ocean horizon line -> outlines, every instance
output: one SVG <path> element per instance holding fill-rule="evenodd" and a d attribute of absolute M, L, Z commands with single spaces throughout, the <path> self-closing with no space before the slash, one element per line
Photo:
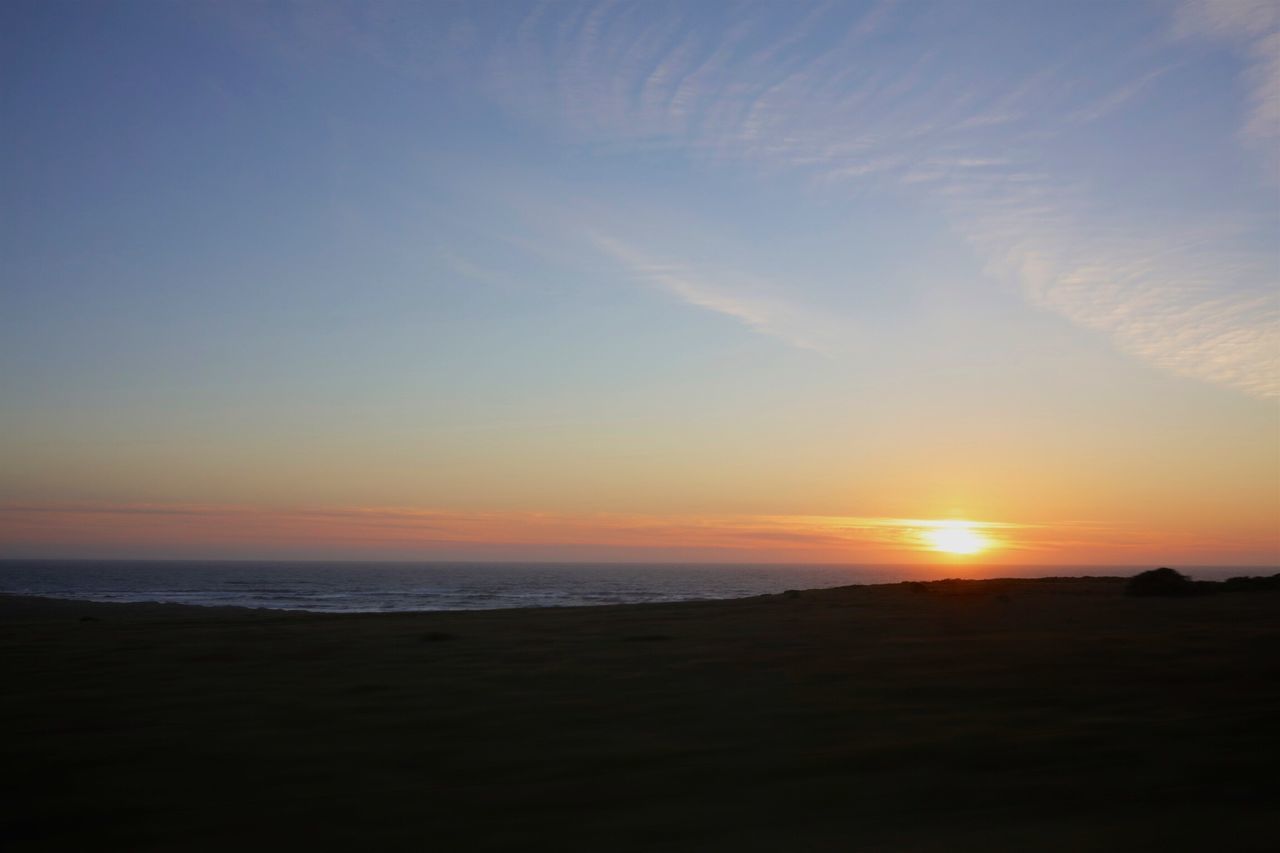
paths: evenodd
<path fill-rule="evenodd" d="M 1280 563 L 1243 563 L 1229 562 L 1184 563 L 1175 561 L 1151 561 L 1127 563 L 988 563 L 980 561 L 956 562 L 846 562 L 824 561 L 642 560 L 588 560 L 508 559 L 494 560 L 423 558 L 331 558 L 315 557 L 293 558 L 266 557 L 154 557 L 32 556 L 0 557 L 0 563 L 177 563 L 210 564 L 420 565 L 477 566 L 567 566 L 578 567 L 601 566 L 638 567 L 755 567 L 776 568 L 792 566 L 799 567 L 878 569 L 882 568 L 926 570 L 944 568 L 984 570 L 1003 569 L 1141 569 L 1164 566 L 1187 569 L 1280 569 Z"/>

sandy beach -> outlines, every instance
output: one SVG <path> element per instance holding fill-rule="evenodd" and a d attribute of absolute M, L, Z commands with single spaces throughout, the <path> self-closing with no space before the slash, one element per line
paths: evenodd
<path fill-rule="evenodd" d="M 855 587 L 717 602 L 507 611 L 329 616 L 160 605 L 109 605 L 14 597 L 0 598 L 3 845 L 10 850 L 432 849 L 437 850 L 1263 850 L 1272 842 L 1280 749 L 1280 594 L 1232 593 L 1182 599 L 1127 599 L 1118 579 L 947 581 Z"/>

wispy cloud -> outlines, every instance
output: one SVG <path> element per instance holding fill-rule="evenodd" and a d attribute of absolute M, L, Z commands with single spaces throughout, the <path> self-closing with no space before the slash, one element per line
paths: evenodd
<path fill-rule="evenodd" d="M 457 275 L 480 283 L 503 288 L 511 288 L 514 283 L 510 276 L 499 273 L 473 261 L 445 247 L 440 247 L 435 253 L 445 267 Z"/>
<path fill-rule="evenodd" d="M 1214 39 L 1237 45 L 1243 50 L 1248 63 L 1243 75 L 1250 92 L 1252 110 L 1242 129 L 1245 138 L 1265 145 L 1280 137 L 1280 6 L 1271 0 L 1184 0 L 1178 10 L 1175 21 L 1175 31 L 1182 37 Z M 1280 166 L 1280 157 L 1276 157 L 1276 164 Z"/>
<path fill-rule="evenodd" d="M 860 60 L 866 38 L 902 22 L 903 10 L 881 3 L 864 15 L 842 15 L 820 6 L 795 14 L 790 27 L 756 15 L 718 29 L 671 29 L 671 38 L 628 38 L 607 27 L 608 16 L 625 14 L 629 6 L 610 7 L 594 30 L 589 52 L 574 44 L 541 42 L 519 59 L 504 55 L 498 77 L 504 98 L 522 110 L 560 121 L 581 138 L 676 146 L 711 163 L 749 164 L 768 171 L 793 170 L 828 193 L 866 186 L 928 199 L 946 210 L 954 228 L 980 253 L 988 270 L 1017 285 L 1033 303 L 1109 336 L 1119 349 L 1160 368 L 1262 397 L 1280 395 L 1280 327 L 1273 256 L 1154 227 L 1112 208 L 1081 180 L 1056 175 L 1037 153 L 1037 142 L 1124 111 L 1157 88 L 1172 67 L 1166 57 L 1153 67 L 1097 73 L 1083 88 L 1058 64 L 1034 71 L 1003 91 L 971 80 L 938 52 Z M 803 287 L 772 291 L 735 274 L 655 261 L 615 241 L 600 245 L 641 279 L 700 307 L 733 316 L 752 328 L 809 348 L 823 349 L 800 323 L 823 314 L 806 308 Z M 1272 132 L 1279 50 L 1270 50 L 1275 15 L 1270 4 L 1200 0 L 1183 8 L 1180 27 L 1249 40 L 1255 109 L 1247 130 L 1253 136 Z M 559 113 L 542 110 L 534 88 L 512 86 L 512 63 L 574 106 Z M 595 53 L 623 58 L 608 66 L 582 59 Z M 796 53 L 819 25 L 826 37 Z M 617 69 L 643 69 L 633 80 L 617 79 Z M 1088 223 L 1111 222 L 1105 232 Z"/>
<path fill-rule="evenodd" d="M 643 559 L 657 553 L 711 561 L 744 558 L 790 562 L 936 562 L 940 557 L 930 546 L 932 532 L 957 524 L 951 519 L 813 515 L 665 515 L 610 513 L 476 512 L 410 507 L 346 507 L 270 508 L 200 504 L 11 504 L 0 506 L 0 554 L 11 556 L 123 553 L 229 555 L 244 553 L 296 556 L 336 555 L 371 558 L 490 558 L 577 554 L 593 559 Z M 984 562 L 1032 562 L 1044 555 L 1085 562 L 1176 553 L 1188 559 L 1197 554 L 1267 552 L 1275 543 L 1266 535 L 1234 536 L 1228 541 L 1191 532 L 1176 534 L 1077 521 L 1027 523 L 969 520 L 963 524 L 992 545 Z"/>
<path fill-rule="evenodd" d="M 603 513 L 475 512 L 396 507 L 352 507 L 273 509 L 242 506 L 128 504 L 31 504 L 0 506 L 0 545 L 8 553 L 37 553 L 43 547 L 146 545 L 152 547 L 215 549 L 243 546 L 272 549 L 302 544 L 351 552 L 430 554 L 442 548 L 513 546 L 613 548 L 620 554 L 642 555 L 649 548 L 680 549 L 714 558 L 718 554 L 743 552 L 795 560 L 880 558 L 915 560 L 928 558 L 928 532 L 951 522 L 934 519 L 822 516 L 711 515 L 706 516 Z M 1008 555 L 1035 549 L 1044 528 L 1038 525 L 975 521 L 967 523 Z M 1068 525 L 1077 538 L 1085 528 Z"/>
<path fill-rule="evenodd" d="M 702 272 L 687 264 L 658 260 L 613 237 L 595 233 L 591 238 L 596 247 L 624 267 L 632 279 L 666 292 L 691 305 L 728 316 L 759 332 L 778 338 L 795 347 L 828 354 L 834 344 L 834 335 L 823 328 L 825 324 L 786 297 L 777 285 L 747 274 L 727 272 L 721 269 L 713 273 Z"/>
<path fill-rule="evenodd" d="M 442 38 L 412 43 L 380 17 L 350 6 L 345 13 L 299 14 L 299 41 L 328 46 L 345 33 L 352 50 L 418 75 L 443 74 L 563 138 L 615 152 L 671 149 L 708 166 L 792 174 L 803 184 L 825 195 L 892 192 L 941 208 L 988 269 L 1016 285 L 1031 302 L 1108 336 L 1119 349 L 1162 369 L 1260 396 L 1280 395 L 1280 302 L 1274 251 L 1242 248 L 1240 241 L 1207 239 L 1153 225 L 1146 211 L 1115 202 L 1088 172 L 1065 171 L 1045 155 L 1048 141 L 1090 132 L 1173 84 L 1186 41 L 1161 50 L 1132 48 L 1113 62 L 1096 62 L 1083 46 L 998 76 L 975 75 L 962 39 L 925 38 L 949 15 L 955 24 L 955 5 L 886 3 L 808 4 L 683 7 L 631 2 L 534 4 L 496 26 L 458 6 Z M 798 346 L 823 349 L 823 329 L 802 327 L 825 312 L 808 307 L 802 287 L 774 288 L 731 271 L 651 258 L 616 241 L 605 250 L 640 280 Z M 1171 20 L 1180 38 L 1215 39 L 1239 47 L 1250 108 L 1240 133 L 1280 163 L 1280 7 L 1271 0 L 1184 0 Z M 1147 41 L 1168 30 L 1169 21 L 1151 18 Z M 1269 221 L 1241 223 L 1256 233 L 1275 226 Z"/>
<path fill-rule="evenodd" d="M 989 253 L 989 270 L 1019 284 L 1032 301 L 1087 327 L 1108 334 L 1121 350 L 1177 374 L 1232 387 L 1256 397 L 1280 397 L 1280 313 L 1265 259 L 1245 254 L 1233 258 L 1223 253 L 1199 254 L 1190 238 L 1183 247 L 1159 239 L 1082 237 L 1087 249 L 1072 251 L 1061 238 L 1070 226 L 1057 225 L 1047 232 L 1025 227 L 1013 231 L 999 218 L 984 227 L 980 220 L 970 236 Z M 1224 274 L 1245 285 L 1228 290 L 1220 287 Z"/>
<path fill-rule="evenodd" d="M 1134 80 L 1124 84 L 1118 89 L 1070 115 L 1071 121 L 1085 123 L 1096 121 L 1113 112 L 1132 100 L 1154 81 L 1168 72 L 1169 68 L 1160 68 L 1149 72 Z"/>

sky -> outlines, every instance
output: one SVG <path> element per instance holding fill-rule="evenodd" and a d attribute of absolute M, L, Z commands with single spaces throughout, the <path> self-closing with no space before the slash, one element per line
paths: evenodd
<path fill-rule="evenodd" d="M 0 7 L 0 557 L 379 559 L 1178 565 L 1280 564 L 1280 8 L 1268 0 L 737 2 L 16 2 Z"/>

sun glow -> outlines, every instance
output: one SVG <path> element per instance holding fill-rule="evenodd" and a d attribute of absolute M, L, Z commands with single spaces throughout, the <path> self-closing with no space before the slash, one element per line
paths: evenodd
<path fill-rule="evenodd" d="M 949 521 L 940 523 L 922 532 L 922 538 L 932 550 L 955 555 L 973 555 L 991 547 L 991 540 L 976 531 L 972 523 L 964 521 Z"/>

